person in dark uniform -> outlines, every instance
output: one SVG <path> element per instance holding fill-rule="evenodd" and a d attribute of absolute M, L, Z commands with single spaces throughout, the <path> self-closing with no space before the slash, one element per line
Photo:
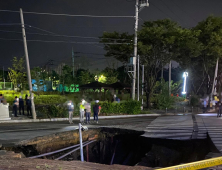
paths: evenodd
<path fill-rule="evenodd" d="M 27 116 L 32 116 L 31 109 L 31 102 L 30 97 L 27 97 L 26 103 L 27 109 Z"/>
<path fill-rule="evenodd" d="M 19 101 L 19 113 L 21 116 L 21 109 L 23 112 L 23 116 L 24 114 L 24 99 L 23 101 L 22 96 L 20 96 Z"/>
<path fill-rule="evenodd" d="M 17 115 L 17 109 L 19 102 L 18 104 L 18 99 L 16 95 L 14 102 L 13 100 L 13 113 L 15 117 L 19 117 Z"/>

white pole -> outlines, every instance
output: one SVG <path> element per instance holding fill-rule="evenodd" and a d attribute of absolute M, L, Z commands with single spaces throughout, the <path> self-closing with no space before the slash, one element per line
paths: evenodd
<path fill-rule="evenodd" d="M 4 86 L 4 90 L 5 88 L 5 84 L 4 71 L 4 65 L 3 67 L 3 76 Z"/>
<path fill-rule="evenodd" d="M 74 56 L 73 47 L 72 50 L 72 61 L 73 73 L 73 79 L 74 77 Z"/>
<path fill-rule="evenodd" d="M 138 21 L 139 5 L 139 0 L 136 0 L 135 11 L 135 28 L 134 43 L 134 50 L 133 65 L 133 75 L 132 90 L 132 99 L 135 100 L 135 92 L 136 76 L 136 65 L 137 49 L 137 37 L 138 25 Z"/>
<path fill-rule="evenodd" d="M 79 139 L 80 143 L 80 149 L 81 157 L 81 161 L 84 162 L 83 151 L 82 137 L 81 127 L 81 123 L 79 123 L 79 137 L 80 141 Z"/>
<path fill-rule="evenodd" d="M 215 83 L 216 85 L 215 81 L 216 83 L 216 79 L 218 71 L 218 65 L 219 59 L 218 57 L 216 64 L 214 77 L 212 89 L 211 96 L 211 100 L 212 102 L 212 98 L 215 90 Z"/>
<path fill-rule="evenodd" d="M 36 119 L 36 115 L 34 101 L 34 97 L 32 91 L 31 75 L 30 70 L 29 60 L 28 53 L 26 38 L 25 30 L 24 21 L 22 9 L 20 7 L 20 10 L 21 23 L 23 38 L 24 46 L 24 50 L 26 59 L 27 73 L 29 87 L 31 99 L 32 109 L 33 119 Z"/>
<path fill-rule="evenodd" d="M 139 54 L 137 58 L 138 58 L 137 68 L 138 72 L 137 79 L 137 93 L 138 97 L 137 95 L 138 99 L 139 102 L 140 99 L 139 94 L 140 96 L 139 83 L 140 78 L 139 73 L 139 68 L 140 70 L 139 63 L 140 61 Z"/>
<path fill-rule="evenodd" d="M 145 85 L 144 84 L 144 65 L 142 65 L 142 85 Z M 143 108 L 143 99 L 144 87 L 142 86 L 142 94 L 141 92 L 142 100 L 142 110 Z"/>
<path fill-rule="evenodd" d="M 171 94 L 171 62 L 170 60 L 169 67 L 169 97 Z"/>

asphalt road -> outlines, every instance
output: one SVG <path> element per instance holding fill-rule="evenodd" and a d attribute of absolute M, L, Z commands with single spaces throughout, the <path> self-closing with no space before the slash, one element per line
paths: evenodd
<path fill-rule="evenodd" d="M 69 124 L 68 121 L 59 121 L 57 122 L 49 122 L 27 123 L 18 123 L 0 124 L 0 144 L 5 145 L 13 145 L 23 140 L 26 140 L 41 136 L 49 135 L 55 133 L 67 131 L 74 130 L 78 128 L 78 121 L 74 121 L 74 124 Z M 149 125 L 154 119 L 155 121 L 156 117 L 135 117 L 133 118 L 109 119 L 107 119 L 99 120 L 99 124 L 93 123 L 89 125 L 85 125 L 89 128 L 107 127 L 111 127 L 129 129 L 135 130 L 144 131 L 148 124 Z"/>

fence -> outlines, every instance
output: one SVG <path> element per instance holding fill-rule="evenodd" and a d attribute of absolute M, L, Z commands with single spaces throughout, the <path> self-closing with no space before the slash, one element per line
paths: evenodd
<path fill-rule="evenodd" d="M 170 108 L 172 109 L 166 108 L 163 110 L 155 110 L 156 113 L 176 113 L 174 114 L 181 113 L 197 113 L 202 112 L 202 109 L 200 107 L 184 106 L 177 106 L 179 107 Z"/>
<path fill-rule="evenodd" d="M 13 86 L 12 82 L 0 82 L 0 90 L 6 89 L 7 90 L 13 90 Z"/>

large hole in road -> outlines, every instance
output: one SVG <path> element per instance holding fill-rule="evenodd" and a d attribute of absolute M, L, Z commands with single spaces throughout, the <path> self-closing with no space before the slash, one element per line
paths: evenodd
<path fill-rule="evenodd" d="M 164 167 L 206 159 L 205 156 L 211 151 L 209 139 L 178 141 L 180 140 L 152 139 L 140 136 L 145 132 L 110 128 L 101 128 L 99 129 L 91 129 L 83 132 L 83 141 L 97 137 L 95 142 L 88 145 L 88 148 L 84 147 L 84 160 L 86 161 L 104 164 L 118 164 L 132 166 L 137 165 L 151 167 Z M 22 152 L 27 157 L 29 157 L 53 151 L 74 145 L 79 143 L 78 130 L 74 131 L 65 132 L 37 138 L 27 141 L 20 142 L 20 146 L 3 148 L 9 150 L 13 150 L 17 152 Z M 80 151 L 78 150 L 61 159 L 65 161 L 80 160 Z M 55 159 L 74 149 L 68 149 L 70 150 L 39 158 L 40 159 Z"/>

